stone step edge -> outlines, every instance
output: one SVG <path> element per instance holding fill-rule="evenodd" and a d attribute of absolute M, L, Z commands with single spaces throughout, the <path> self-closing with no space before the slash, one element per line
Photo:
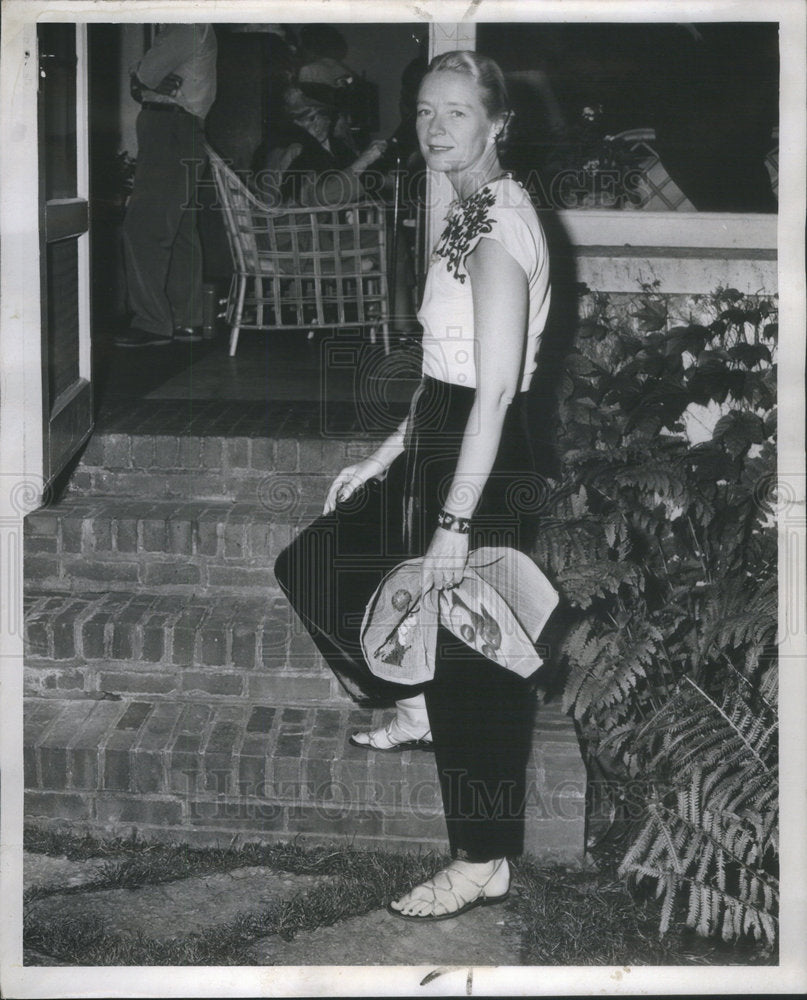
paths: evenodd
<path fill-rule="evenodd" d="M 330 462 L 337 461 L 347 464 L 369 453 L 377 444 L 377 435 L 361 433 L 324 438 L 318 430 L 308 435 L 289 437 L 235 437 L 216 435 L 188 435 L 97 433 L 90 438 L 77 468 L 87 470 L 166 471 L 170 470 L 185 471 L 195 469 L 233 473 L 265 473 L 271 471 L 293 472 L 315 470 Z"/>

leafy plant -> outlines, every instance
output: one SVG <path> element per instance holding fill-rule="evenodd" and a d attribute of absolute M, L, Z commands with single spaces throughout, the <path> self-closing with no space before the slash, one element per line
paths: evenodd
<path fill-rule="evenodd" d="M 654 719 L 646 746 L 655 775 L 656 797 L 649 803 L 647 820 L 622 862 L 621 871 L 638 879 L 649 878 L 664 897 L 660 931 L 667 931 L 678 893 L 686 888 L 688 897 L 687 923 L 705 936 L 719 931 L 727 941 L 751 934 L 772 944 L 776 937 L 775 909 L 779 891 L 776 876 L 777 832 L 776 712 L 774 705 L 745 687 L 745 681 L 729 685 L 718 701 L 688 677 L 685 683 Z"/>
<path fill-rule="evenodd" d="M 734 939 L 749 933 L 771 945 L 775 942 L 777 901 L 776 672 L 770 661 L 776 640 L 776 528 L 768 490 L 775 477 L 776 310 L 774 302 L 722 288 L 700 304 L 707 315 L 680 325 L 669 320 L 668 300 L 649 285 L 632 311 L 619 310 L 608 296 L 593 295 L 591 312 L 581 324 L 579 348 L 568 358 L 559 406 L 566 466 L 562 481 L 553 484 L 534 555 L 553 579 L 575 616 L 561 647 L 569 668 L 564 697 L 600 769 L 639 790 L 643 808 L 620 870 L 624 875 L 654 884 L 663 901 L 661 931 L 665 932 L 682 889 L 689 891 L 686 921 L 700 933 Z"/>
<path fill-rule="evenodd" d="M 565 190 L 575 198 L 574 205 L 605 205 L 622 208 L 633 200 L 636 169 L 642 161 L 642 155 L 633 151 L 629 143 L 618 136 L 606 134 L 604 109 L 601 103 L 582 107 L 561 141 L 554 149 L 547 169 L 557 186 L 562 176 L 564 183 L 559 183 L 559 190 Z"/>

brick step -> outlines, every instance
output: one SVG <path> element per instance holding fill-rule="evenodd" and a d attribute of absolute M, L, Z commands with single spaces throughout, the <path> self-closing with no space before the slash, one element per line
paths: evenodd
<path fill-rule="evenodd" d="M 350 731 L 380 724 L 384 714 L 349 706 L 321 707 L 298 705 L 278 707 L 269 699 L 238 703 L 212 703 L 206 700 L 167 701 L 143 697 L 123 700 L 32 698 L 25 702 L 24 759 L 26 821 L 109 837 L 128 835 L 136 828 L 140 837 L 200 844 L 225 844 L 234 840 L 279 841 L 301 836 L 310 843 L 328 843 L 343 838 L 359 848 L 402 850 L 447 848 L 440 793 L 432 754 L 410 751 L 398 754 L 368 753 L 347 743 Z M 528 774 L 526 850 L 540 858 L 581 863 L 584 849 L 585 775 L 573 724 L 554 703 L 539 707 Z"/>
<path fill-rule="evenodd" d="M 64 592 L 97 591 L 101 589 L 129 591 L 141 588 L 151 593 L 262 597 L 278 588 L 272 571 L 275 559 L 299 528 L 322 512 L 322 494 L 307 491 L 305 476 L 278 476 L 276 492 L 269 492 L 264 502 L 247 503 L 227 500 L 180 501 L 68 495 L 55 505 L 34 511 L 25 520 L 25 586 L 41 591 Z"/>
<path fill-rule="evenodd" d="M 322 495 L 336 472 L 369 453 L 374 446 L 368 435 L 358 434 L 321 437 L 316 428 L 296 437 L 146 434 L 140 433 L 95 432 L 72 475 L 69 489 L 72 494 L 87 496 L 112 495 L 123 497 L 238 500 L 272 503 L 293 484 L 300 482 L 306 491 Z"/>
<path fill-rule="evenodd" d="M 28 695 L 72 697 L 147 697 L 157 699 L 199 698 L 230 703 L 258 698 L 280 703 L 299 701 L 315 703 L 349 702 L 348 696 L 326 665 L 284 597 L 277 593 L 259 599 L 206 597 L 108 591 L 103 593 L 61 594 L 28 592 L 25 599 L 25 688 Z"/>

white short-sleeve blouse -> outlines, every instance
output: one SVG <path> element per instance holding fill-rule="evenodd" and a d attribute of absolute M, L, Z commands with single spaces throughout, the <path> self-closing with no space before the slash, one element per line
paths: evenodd
<path fill-rule="evenodd" d="M 550 302 L 549 265 L 544 233 L 528 194 L 521 185 L 507 175 L 492 181 L 464 200 L 452 203 L 445 228 L 432 253 L 418 318 L 423 327 L 423 373 L 439 380 L 475 388 L 477 367 L 471 282 L 465 267 L 466 259 L 482 237 L 498 241 L 523 269 L 527 277 L 529 298 L 527 331 L 520 390 L 528 390 L 535 367 L 540 337 L 545 325 Z"/>

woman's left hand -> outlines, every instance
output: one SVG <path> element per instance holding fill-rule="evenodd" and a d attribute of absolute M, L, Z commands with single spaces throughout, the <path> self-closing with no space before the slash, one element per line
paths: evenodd
<path fill-rule="evenodd" d="M 469 547 L 469 535 L 437 527 L 423 561 L 422 580 L 422 594 L 433 588 L 437 590 L 448 589 L 458 585 L 464 577 Z"/>

